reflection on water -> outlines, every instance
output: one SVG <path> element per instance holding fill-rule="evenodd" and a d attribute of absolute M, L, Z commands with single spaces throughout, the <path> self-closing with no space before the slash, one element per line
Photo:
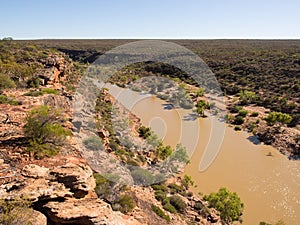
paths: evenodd
<path fill-rule="evenodd" d="M 215 148 L 218 148 L 218 140 L 214 140 L 212 133 L 212 128 L 214 132 L 222 131 L 224 127 L 224 123 L 218 122 L 216 118 L 210 117 L 203 119 L 196 119 L 194 115 L 189 111 L 178 109 L 170 109 L 165 107 L 166 102 L 152 96 L 145 96 L 138 93 L 116 87 L 109 85 L 111 93 L 129 109 L 139 117 L 144 125 L 151 126 L 158 135 L 163 138 L 164 143 L 173 146 L 180 142 L 186 147 L 191 158 L 191 163 L 186 166 L 185 173 L 190 174 L 197 185 L 194 192 L 209 193 L 213 191 L 217 191 L 220 187 L 227 187 L 232 191 L 237 192 L 245 204 L 245 211 L 243 217 L 245 225 L 258 225 L 260 221 L 264 221 L 272 223 L 282 219 L 289 225 L 297 225 L 300 218 L 300 162 L 289 160 L 275 149 L 270 146 L 266 146 L 259 143 L 255 138 L 250 136 L 245 132 L 238 132 L 229 127 L 225 127 L 225 133 L 223 141 L 217 156 L 208 168 L 201 172 L 199 166 L 205 152 L 211 152 L 216 153 Z"/>

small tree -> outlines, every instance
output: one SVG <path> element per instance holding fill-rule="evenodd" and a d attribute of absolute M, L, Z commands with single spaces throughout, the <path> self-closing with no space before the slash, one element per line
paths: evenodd
<path fill-rule="evenodd" d="M 185 174 L 182 180 L 182 184 L 185 188 L 187 191 L 189 188 L 189 187 L 194 185 L 194 181 L 192 180 L 191 176 Z"/>
<path fill-rule="evenodd" d="M 196 105 L 196 111 L 199 116 L 204 116 L 204 111 L 205 109 L 209 109 L 210 108 L 210 104 L 204 100 L 199 100 Z"/>
<path fill-rule="evenodd" d="M 141 126 L 138 130 L 139 136 L 145 139 L 147 139 L 152 133 L 150 128 L 149 127 Z"/>
<path fill-rule="evenodd" d="M 189 157 L 187 153 L 186 148 L 181 144 L 177 144 L 176 147 L 175 151 L 173 151 L 172 155 L 171 153 L 170 160 L 172 161 L 176 161 L 181 162 L 185 164 L 188 164 L 190 162 Z"/>
<path fill-rule="evenodd" d="M 220 212 L 221 219 L 227 223 L 231 223 L 235 221 L 241 220 L 242 212 L 243 214 L 244 205 L 239 197 L 236 193 L 231 193 L 228 189 L 224 188 L 220 188 L 218 192 L 217 193 L 213 193 L 204 196 L 204 200 L 208 201 L 210 205 L 210 207 L 212 207 L 216 209 Z"/>
<path fill-rule="evenodd" d="M 164 160 L 171 155 L 173 151 L 171 146 L 169 145 L 165 146 L 161 145 L 157 148 L 157 154 L 158 158 L 162 159 L 163 160 Z"/>
<path fill-rule="evenodd" d="M 29 144 L 29 150 L 33 157 L 34 156 L 41 157 L 45 156 L 49 156 L 57 154 L 58 147 L 63 145 L 66 136 L 71 134 L 71 132 L 64 129 L 60 123 L 61 121 L 58 110 L 55 110 L 45 105 L 43 105 L 35 108 L 29 112 L 25 120 L 26 123 L 24 127 L 24 135 L 28 138 Z"/>

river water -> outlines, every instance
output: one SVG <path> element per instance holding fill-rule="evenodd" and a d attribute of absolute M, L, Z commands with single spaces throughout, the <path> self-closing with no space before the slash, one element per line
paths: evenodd
<path fill-rule="evenodd" d="M 260 221 L 265 221 L 270 223 L 274 223 L 281 219 L 288 225 L 295 225 L 299 224 L 300 216 L 300 161 L 293 161 L 289 160 L 273 147 L 260 144 L 255 144 L 248 139 L 252 139 L 246 132 L 240 131 L 234 131 L 233 128 L 226 126 L 213 117 L 194 119 L 187 119 L 190 111 L 179 109 L 166 109 L 163 101 L 153 96 L 145 95 L 126 89 L 123 89 L 112 85 L 108 85 L 111 94 L 117 98 L 121 103 L 139 117 L 144 125 L 149 126 L 163 139 L 164 144 L 168 144 L 174 147 L 177 143 L 181 143 L 187 148 L 190 158 L 191 163 L 186 166 L 185 173 L 191 175 L 197 186 L 193 188 L 196 193 L 200 192 L 204 194 L 217 191 L 221 187 L 226 187 L 231 191 L 238 193 L 245 205 L 243 220 L 245 225 L 258 225 Z M 214 151 L 218 149 L 216 158 L 203 169 L 200 165 L 206 152 Z M 224 131 L 224 136 L 213 134 L 212 126 L 220 130 Z M 219 149 L 219 142 L 221 145 Z"/>

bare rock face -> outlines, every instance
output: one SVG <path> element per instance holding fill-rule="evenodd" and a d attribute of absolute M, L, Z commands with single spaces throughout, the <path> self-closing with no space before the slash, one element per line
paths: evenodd
<path fill-rule="evenodd" d="M 54 181 L 52 182 L 44 178 L 40 178 L 36 179 L 32 178 L 28 178 L 21 181 L 17 181 L 2 185 L 1 189 L 5 191 L 1 193 L 1 198 L 10 199 L 14 199 L 20 197 L 24 197 L 31 201 L 36 202 L 42 200 L 47 200 L 59 198 L 64 198 L 73 196 L 73 193 L 71 192 L 62 184 Z"/>
<path fill-rule="evenodd" d="M 34 164 L 30 164 L 25 166 L 24 167 L 21 172 L 21 173 L 24 177 L 35 178 L 44 178 L 49 177 L 49 169 L 44 167 L 39 166 Z"/>

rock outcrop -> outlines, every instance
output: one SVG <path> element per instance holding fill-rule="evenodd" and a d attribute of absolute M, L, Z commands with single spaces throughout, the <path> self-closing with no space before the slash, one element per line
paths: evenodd
<path fill-rule="evenodd" d="M 101 225 L 108 224 L 137 224 L 141 224 L 132 217 L 127 216 L 119 212 L 113 211 L 110 205 L 98 198 L 94 191 L 96 185 L 93 176 L 93 172 L 90 167 L 85 164 L 80 160 L 76 158 L 70 157 L 60 158 L 56 158 L 65 164 L 53 167 L 51 166 L 47 167 L 34 164 L 25 165 L 19 172 L 22 178 L 2 184 L 0 188 L 0 198 L 5 199 L 16 199 L 20 197 L 24 197 L 33 202 L 35 209 L 43 213 L 36 212 L 37 216 L 41 217 L 39 225 L 46 224 L 44 215 L 48 217 L 48 222 L 56 224 L 77 224 L 86 225 L 97 224 Z"/>
<path fill-rule="evenodd" d="M 45 65 L 45 69 L 39 76 L 42 81 L 43 85 L 55 84 L 61 82 L 59 81 L 65 80 L 67 74 L 69 74 L 71 69 L 71 62 L 66 60 L 64 57 L 57 55 L 50 55 L 43 64 Z"/>

